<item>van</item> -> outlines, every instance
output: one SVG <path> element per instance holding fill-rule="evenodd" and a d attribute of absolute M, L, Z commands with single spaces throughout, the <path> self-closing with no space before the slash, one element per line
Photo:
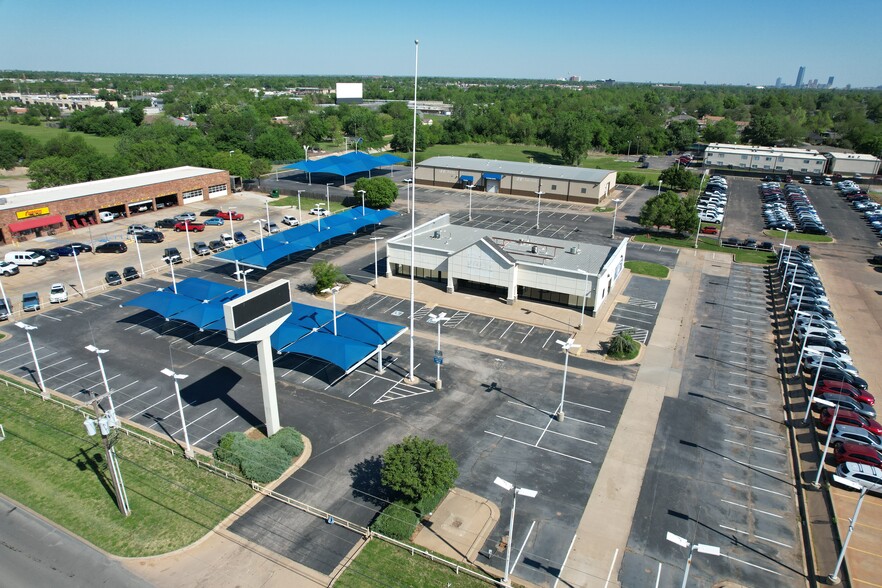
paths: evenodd
<path fill-rule="evenodd" d="M 103 211 L 98 213 L 99 220 L 103 223 L 112 222 L 115 218 L 113 212 Z"/>
<path fill-rule="evenodd" d="M 21 251 L 19 252 L 10 252 L 6 254 L 5 261 L 13 263 L 19 266 L 25 265 L 34 266 L 40 266 L 46 264 L 46 258 L 43 256 L 30 251 Z"/>

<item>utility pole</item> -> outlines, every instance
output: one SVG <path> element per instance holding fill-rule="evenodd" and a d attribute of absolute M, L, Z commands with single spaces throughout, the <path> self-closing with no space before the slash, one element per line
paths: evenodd
<path fill-rule="evenodd" d="M 126 517 L 131 514 L 126 492 L 113 445 L 114 441 L 110 439 L 110 428 L 117 426 L 118 422 L 114 413 L 106 413 L 102 416 L 99 407 L 99 401 L 105 397 L 109 398 L 110 392 L 100 396 L 93 395 L 91 404 L 95 413 L 95 420 L 87 418 L 84 423 L 87 433 L 92 437 L 96 432 L 96 427 L 101 436 L 105 449 L 105 459 L 109 470 L 118 507 L 121 513 Z"/>

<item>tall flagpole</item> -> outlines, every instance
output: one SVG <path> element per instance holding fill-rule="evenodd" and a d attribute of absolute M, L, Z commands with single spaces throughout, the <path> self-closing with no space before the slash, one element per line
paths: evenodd
<path fill-rule="evenodd" d="M 411 251 L 410 264 L 410 337 L 409 341 L 410 351 L 410 359 L 408 379 L 410 383 L 415 383 L 414 364 L 414 325 L 415 303 L 415 271 L 414 267 L 415 255 L 415 170 L 417 119 L 417 97 L 419 41 L 415 39 L 415 63 L 414 86 L 414 105 L 413 124 L 412 147 L 412 157 L 411 162 L 412 172 L 413 200 L 411 204 L 411 234 L 410 247 Z"/>

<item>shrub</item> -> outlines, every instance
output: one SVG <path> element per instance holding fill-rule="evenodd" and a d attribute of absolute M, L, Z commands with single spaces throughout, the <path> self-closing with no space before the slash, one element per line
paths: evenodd
<path fill-rule="evenodd" d="M 636 356 L 639 349 L 639 343 L 633 339 L 632 331 L 624 331 L 615 335 L 609 340 L 608 347 L 608 355 L 616 359 L 631 359 Z"/>
<path fill-rule="evenodd" d="M 315 292 L 318 293 L 327 288 L 331 288 L 337 284 L 350 282 L 349 278 L 343 272 L 339 267 L 327 261 L 318 261 L 312 265 L 311 272 L 316 281 Z"/>
<path fill-rule="evenodd" d="M 625 185 L 641 185 L 645 183 L 645 176 L 639 173 L 633 172 L 619 172 L 617 175 L 617 183 Z"/>
<path fill-rule="evenodd" d="M 404 541 L 409 540 L 419 523 L 419 519 L 416 512 L 412 509 L 408 503 L 401 501 L 396 501 L 386 506 L 370 527 L 374 531 L 395 539 Z"/>
<path fill-rule="evenodd" d="M 424 497 L 413 506 L 420 517 L 426 517 L 436 509 L 448 492 L 446 488 L 438 492 Z"/>
<path fill-rule="evenodd" d="M 293 428 L 284 428 L 269 438 L 257 440 L 248 438 L 244 433 L 239 432 L 229 433 L 223 436 L 214 452 L 215 458 L 237 468 L 244 477 L 260 483 L 267 483 L 276 479 L 289 468 L 293 457 L 302 454 L 304 446 L 301 434 Z"/>
<path fill-rule="evenodd" d="M 384 453 L 381 474 L 381 479 L 383 486 L 399 493 L 405 497 L 416 502 L 446 492 L 454 483 L 459 474 L 456 462 L 450 454 L 449 447 L 445 444 L 440 444 L 433 440 L 408 435 L 401 443 L 389 446 Z"/>
<path fill-rule="evenodd" d="M 249 440 L 247 457 L 243 457 L 240 467 L 242 474 L 249 479 L 261 483 L 268 483 L 280 477 L 291 464 L 291 459 L 282 447 L 272 444 Z"/>
<path fill-rule="evenodd" d="M 302 439 L 302 435 L 296 429 L 290 428 L 282 428 L 271 438 L 273 442 L 283 449 L 290 458 L 293 458 L 301 455 L 304 449 L 304 443 Z"/>

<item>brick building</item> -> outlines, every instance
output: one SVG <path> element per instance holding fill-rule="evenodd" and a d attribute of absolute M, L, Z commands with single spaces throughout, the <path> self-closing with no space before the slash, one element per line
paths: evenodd
<path fill-rule="evenodd" d="M 53 234 L 99 222 L 100 213 L 106 212 L 125 217 L 142 212 L 212 199 L 230 194 L 230 177 L 228 171 L 185 166 L 181 167 L 70 185 L 9 194 L 0 198 L 0 227 L 3 243 L 19 242 L 49 234 Z"/>

